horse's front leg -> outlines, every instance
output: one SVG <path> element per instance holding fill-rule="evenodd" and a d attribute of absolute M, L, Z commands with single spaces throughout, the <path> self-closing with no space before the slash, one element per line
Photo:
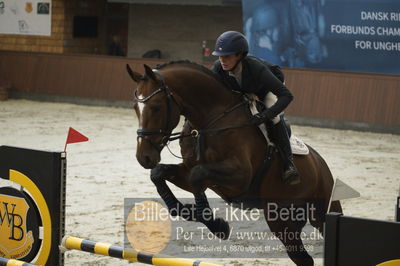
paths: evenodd
<path fill-rule="evenodd" d="M 228 239 L 230 233 L 229 224 L 223 219 L 214 217 L 207 198 L 204 191 L 211 185 L 209 184 L 224 186 L 240 186 L 240 183 L 243 179 L 243 177 L 237 169 L 226 167 L 222 164 L 204 164 L 195 166 L 191 171 L 189 178 L 189 181 L 191 185 L 195 199 L 196 220 L 206 225 L 213 234 L 222 239 Z"/>
<path fill-rule="evenodd" d="M 188 171 L 185 166 L 181 164 L 177 165 L 173 164 L 158 164 L 155 168 L 151 170 L 151 180 L 155 185 L 159 194 L 167 206 L 169 211 L 172 216 L 180 216 L 185 219 L 190 221 L 194 221 L 193 205 L 189 204 L 185 205 L 180 202 L 175 196 L 170 189 L 166 183 L 166 179 L 167 180 L 184 189 L 190 191 L 190 187 L 186 184 L 185 179 L 188 175 Z"/>

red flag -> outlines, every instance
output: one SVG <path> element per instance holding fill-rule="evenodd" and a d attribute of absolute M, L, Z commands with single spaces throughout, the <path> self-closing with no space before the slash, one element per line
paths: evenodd
<path fill-rule="evenodd" d="M 88 138 L 79 132 L 74 129 L 70 127 L 69 130 L 65 146 L 64 151 L 65 153 L 67 144 L 73 143 L 84 142 L 89 140 Z"/>

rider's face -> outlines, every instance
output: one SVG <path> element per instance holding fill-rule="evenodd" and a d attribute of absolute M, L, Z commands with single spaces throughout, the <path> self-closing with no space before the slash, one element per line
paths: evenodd
<path fill-rule="evenodd" d="M 230 70 L 234 67 L 238 60 L 240 60 L 241 55 L 239 54 L 230 54 L 232 55 L 223 56 L 219 56 L 219 60 L 224 71 Z"/>

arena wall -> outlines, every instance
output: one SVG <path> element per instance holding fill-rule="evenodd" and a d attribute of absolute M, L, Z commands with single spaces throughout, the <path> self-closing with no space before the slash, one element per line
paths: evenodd
<path fill-rule="evenodd" d="M 147 51 L 157 49 L 161 51 L 162 58 L 168 60 L 175 59 L 188 59 L 199 62 L 203 60 L 203 41 L 207 41 L 205 45 L 209 48 L 213 48 L 216 38 L 223 32 L 229 30 L 242 31 L 242 10 L 240 6 L 195 6 L 173 5 L 153 5 L 131 4 L 129 18 L 128 49 L 128 57 L 140 58 Z"/>
<path fill-rule="evenodd" d="M 150 59 L 134 59 L 106 56 L 84 55 L 65 55 L 59 54 L 0 51 L 0 82 L 8 81 L 11 85 L 13 97 L 48 100 L 68 101 L 77 103 L 111 105 L 131 107 L 131 102 L 135 85 L 126 72 L 126 64 L 129 63 L 137 72 L 143 72 L 143 63 L 147 64 L 153 67 L 165 61 Z M 286 76 L 286 84 L 296 98 L 285 113 L 297 124 L 305 124 L 338 128 L 351 128 L 363 130 L 395 133 L 400 134 L 400 106 L 398 102 L 400 95 L 400 76 L 363 73 L 355 73 L 297 69 L 284 69 Z"/>

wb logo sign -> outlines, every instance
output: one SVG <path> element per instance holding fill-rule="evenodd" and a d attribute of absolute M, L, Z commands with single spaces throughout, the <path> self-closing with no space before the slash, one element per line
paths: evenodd
<path fill-rule="evenodd" d="M 0 208 L 0 226 L 3 227 L 3 224 L 6 223 L 8 228 L 10 228 L 10 234 L 9 239 L 13 240 L 20 241 L 22 240 L 25 234 L 24 230 L 22 228 L 23 223 L 23 219 L 21 215 L 15 213 L 15 210 L 16 204 L 3 201 L 1 203 L 3 208 Z M 9 209 L 9 207 L 10 203 L 11 205 Z"/>
<path fill-rule="evenodd" d="M 29 206 L 25 199 L 21 197 L 0 194 L 0 256 L 13 259 L 23 258 L 31 251 L 34 240 L 32 231 L 27 232 L 27 228 L 26 223 Z"/>

